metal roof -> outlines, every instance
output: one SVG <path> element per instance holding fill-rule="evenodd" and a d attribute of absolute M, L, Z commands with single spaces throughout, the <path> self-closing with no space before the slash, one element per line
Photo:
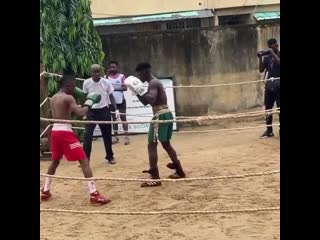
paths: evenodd
<path fill-rule="evenodd" d="M 191 11 L 179 12 L 165 13 L 149 15 L 132 16 L 115 18 L 93 19 L 93 22 L 95 26 L 106 26 L 117 25 L 134 24 L 150 22 L 167 21 L 183 19 L 205 18 L 209 18 L 214 16 L 213 10 L 209 9 L 207 10 Z"/>
<path fill-rule="evenodd" d="M 257 20 L 257 21 L 270 20 L 280 19 L 280 11 L 275 11 L 273 12 L 265 12 L 255 13 L 254 16 Z"/>

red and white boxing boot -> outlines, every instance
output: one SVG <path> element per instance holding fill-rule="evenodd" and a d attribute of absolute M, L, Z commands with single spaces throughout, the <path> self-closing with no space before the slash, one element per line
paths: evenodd
<path fill-rule="evenodd" d="M 106 204 L 111 202 L 111 199 L 105 198 L 104 196 L 100 195 L 101 194 L 97 191 L 96 191 L 90 194 L 90 203 L 93 204 Z"/>
<path fill-rule="evenodd" d="M 45 200 L 44 201 L 49 199 L 52 195 L 51 196 L 50 190 L 46 191 L 45 192 L 43 188 L 41 191 L 41 200 Z"/>

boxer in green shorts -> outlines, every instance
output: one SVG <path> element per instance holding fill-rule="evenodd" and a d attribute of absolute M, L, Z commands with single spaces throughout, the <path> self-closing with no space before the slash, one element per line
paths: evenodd
<path fill-rule="evenodd" d="M 138 98 L 144 105 L 152 105 L 154 117 L 153 120 L 172 120 L 173 116 L 167 105 L 167 97 L 163 86 L 160 81 L 153 76 L 151 72 L 151 65 L 148 63 L 141 63 L 136 66 L 136 71 L 139 75 L 139 79 L 132 76 L 128 77 L 125 81 L 125 83 L 128 87 Z M 157 164 L 158 160 L 157 148 L 158 140 L 162 145 L 162 146 L 168 154 L 172 162 L 166 165 L 169 168 L 176 171 L 168 178 L 182 178 L 186 177 L 180 162 L 177 157 L 177 154 L 170 142 L 172 136 L 173 126 L 173 122 L 168 123 L 151 123 L 148 138 L 148 143 L 149 163 L 150 167 L 149 170 L 142 171 L 150 174 L 152 179 L 160 179 L 159 172 Z M 141 187 L 150 187 L 161 186 L 161 182 L 150 181 L 142 183 Z M 149 83 L 148 90 L 145 89 L 142 82 L 147 82 Z"/>
<path fill-rule="evenodd" d="M 148 137 L 149 143 L 152 143 L 158 139 L 161 142 L 169 142 L 172 136 L 173 127 L 173 123 L 164 123 L 160 124 L 156 123 L 155 124 L 151 124 L 149 129 L 149 133 Z M 173 120 L 173 116 L 171 111 L 169 109 L 167 112 L 159 113 L 152 118 L 152 120 Z M 167 108 L 166 109 L 164 109 L 164 111 L 169 108 L 165 105 L 163 106 Z"/>

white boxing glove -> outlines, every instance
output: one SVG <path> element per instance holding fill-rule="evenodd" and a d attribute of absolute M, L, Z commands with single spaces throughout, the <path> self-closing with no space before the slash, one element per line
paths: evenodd
<path fill-rule="evenodd" d="M 143 85 L 143 84 L 140 79 L 137 78 L 133 76 L 130 76 L 125 79 L 125 83 L 130 90 L 136 95 L 138 95 L 143 96 L 146 92 L 147 94 L 147 90 Z"/>

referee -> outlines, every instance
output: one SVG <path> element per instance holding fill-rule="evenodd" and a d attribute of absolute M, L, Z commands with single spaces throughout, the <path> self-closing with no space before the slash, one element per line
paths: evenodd
<path fill-rule="evenodd" d="M 98 104 L 94 104 L 88 112 L 86 116 L 87 120 L 98 121 L 111 121 L 111 113 L 109 107 L 110 103 L 114 108 L 116 113 L 116 117 L 119 118 L 119 111 L 115 102 L 113 95 L 114 90 L 112 84 L 106 79 L 101 77 L 101 66 L 97 64 L 93 64 L 91 67 L 91 75 L 92 77 L 84 81 L 83 88 L 83 92 L 87 94 L 94 92 L 101 95 L 101 100 Z M 106 153 L 106 159 L 108 163 L 112 164 L 116 163 L 113 152 L 112 147 L 112 128 L 111 124 L 98 124 L 101 131 L 105 149 Z M 83 147 L 89 161 L 91 156 L 92 144 L 92 140 L 93 134 L 96 124 L 86 124 L 85 129 L 84 142 Z"/>

